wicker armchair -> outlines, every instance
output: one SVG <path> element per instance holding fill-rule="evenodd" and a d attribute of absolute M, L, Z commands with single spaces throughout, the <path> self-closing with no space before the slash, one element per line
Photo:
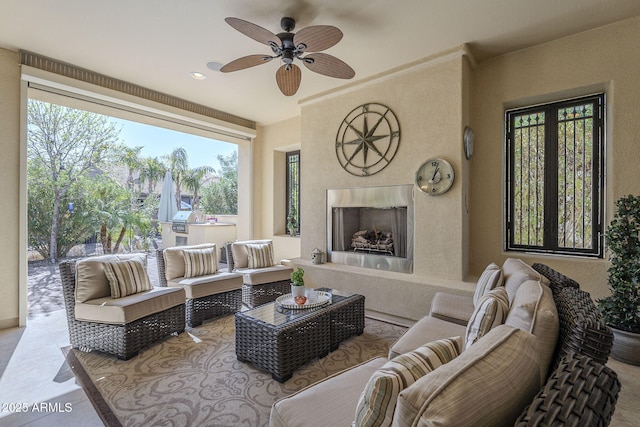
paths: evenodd
<path fill-rule="evenodd" d="M 136 356 L 141 349 L 169 335 L 183 332 L 185 327 L 185 304 L 179 304 L 159 312 L 122 324 L 113 324 L 76 320 L 76 261 L 63 261 L 59 265 L 63 293 L 66 310 L 71 347 L 86 351 L 94 350 L 116 355 L 119 359 L 126 360 Z"/>
<path fill-rule="evenodd" d="M 169 261 L 165 255 L 166 250 L 178 251 L 187 247 L 157 249 L 157 264 L 159 283 L 160 287 L 175 286 L 182 286 L 186 292 L 186 324 L 190 327 L 198 326 L 207 320 L 234 313 L 242 309 L 242 274 L 236 273 L 218 272 L 214 274 L 184 281 L 182 277 L 172 277 L 168 281 L 167 274 L 168 262 L 181 262 L 180 257 L 169 257 Z"/>

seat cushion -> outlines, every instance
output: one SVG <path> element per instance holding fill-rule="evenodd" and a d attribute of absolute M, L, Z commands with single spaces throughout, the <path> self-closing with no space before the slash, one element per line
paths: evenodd
<path fill-rule="evenodd" d="M 185 291 L 181 288 L 155 287 L 152 290 L 116 299 L 109 297 L 98 298 L 81 303 L 75 303 L 75 316 L 77 320 L 119 325 L 129 323 L 149 315 L 157 313 L 176 306 L 185 302 Z"/>
<path fill-rule="evenodd" d="M 418 321 L 401 336 L 393 345 L 389 351 L 389 360 L 393 358 L 413 350 L 424 344 L 441 339 L 456 336 L 464 336 L 466 328 L 465 326 L 441 320 L 430 316 L 426 316 Z"/>
<path fill-rule="evenodd" d="M 462 337 L 455 337 L 436 341 L 423 345 L 412 351 L 400 355 L 389 361 L 372 375 L 365 387 L 358 402 L 355 418 L 356 425 L 360 427 L 387 427 L 391 425 L 399 392 L 412 384 L 418 379 L 442 365 L 452 360 L 459 355 L 462 349 Z"/>
<path fill-rule="evenodd" d="M 275 402 L 272 406 L 269 427 L 311 427 L 348 426 L 352 423 L 359 397 L 372 374 L 387 362 L 386 358 L 378 357 L 340 372 Z"/>
<path fill-rule="evenodd" d="M 205 244 L 186 246 L 180 246 L 167 248 L 162 251 L 165 264 L 165 277 L 167 281 L 179 277 L 185 277 L 185 264 L 183 252 L 186 249 L 197 249 L 214 248 L 215 253 L 215 244 L 211 243 L 205 243 Z"/>
<path fill-rule="evenodd" d="M 146 266 L 146 255 L 141 253 L 133 254 L 115 254 L 90 257 L 77 261 L 75 266 L 76 274 L 75 299 L 78 304 L 89 300 L 111 296 L 111 290 L 109 282 L 104 272 L 103 262 L 118 260 L 140 259 Z"/>
<path fill-rule="evenodd" d="M 246 245 L 247 243 L 256 244 L 269 243 L 273 241 L 269 239 L 263 240 L 253 240 L 241 241 L 233 242 L 231 246 L 231 251 L 233 258 L 234 265 L 236 269 L 244 268 L 248 268 L 248 253 Z"/>
<path fill-rule="evenodd" d="M 243 274 L 244 285 L 259 285 L 267 283 L 278 282 L 286 280 L 290 280 L 290 276 L 293 271 L 292 267 L 281 265 L 276 265 L 271 267 L 256 269 L 252 269 L 244 268 L 235 270 L 239 273 Z"/>
<path fill-rule="evenodd" d="M 195 299 L 226 292 L 237 289 L 241 289 L 243 284 L 243 276 L 239 273 L 217 272 L 216 274 L 201 276 L 193 278 L 178 278 L 167 282 L 168 286 L 184 288 L 187 299 Z"/>
<path fill-rule="evenodd" d="M 145 291 L 150 291 L 153 287 L 147 273 L 146 268 L 140 258 L 128 260 L 119 260 L 107 261 L 103 263 L 104 272 L 109 282 L 112 298 L 119 298 Z"/>
<path fill-rule="evenodd" d="M 207 275 L 215 274 L 218 269 L 218 265 L 215 244 L 213 247 L 194 249 L 185 249 L 182 251 L 185 265 L 185 271 L 184 278 L 190 278 Z"/>
<path fill-rule="evenodd" d="M 539 364 L 537 356 L 537 345 L 535 337 L 517 328 L 505 325 L 500 325 L 493 329 L 484 337 L 456 358 L 416 381 L 413 385 L 400 392 L 393 422 L 393 426 L 502 426 L 513 425 L 515 420 L 540 389 Z"/>
<path fill-rule="evenodd" d="M 505 324 L 521 329 L 532 334 L 537 338 L 539 345 L 541 376 L 543 382 L 546 378 L 557 342 L 559 333 L 559 319 L 556 306 L 550 288 L 537 280 L 530 280 L 523 283 L 518 289 L 506 320 Z"/>
<path fill-rule="evenodd" d="M 504 287 L 500 286 L 483 295 L 479 300 L 475 310 L 470 319 L 467 326 L 465 338 L 465 349 L 467 349 L 496 326 L 503 324 L 507 316 L 509 309 L 508 295 Z"/>
<path fill-rule="evenodd" d="M 473 298 L 474 306 L 477 306 L 481 297 L 491 290 L 499 286 L 503 285 L 504 279 L 502 269 L 494 263 L 490 263 L 485 269 L 478 280 Z"/>

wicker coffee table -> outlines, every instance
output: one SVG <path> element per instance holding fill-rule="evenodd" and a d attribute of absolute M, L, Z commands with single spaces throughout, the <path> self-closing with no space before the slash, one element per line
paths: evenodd
<path fill-rule="evenodd" d="M 320 288 L 319 290 L 332 293 L 331 304 L 309 309 L 284 309 L 276 302 L 269 303 L 247 311 L 235 313 L 236 350 L 237 360 L 244 362 L 250 362 L 255 366 L 263 369 L 272 374 L 273 379 L 283 383 L 290 378 L 295 370 L 315 357 L 321 357 L 338 348 L 340 342 L 353 335 L 361 335 L 364 329 L 364 296 L 327 288 Z"/>

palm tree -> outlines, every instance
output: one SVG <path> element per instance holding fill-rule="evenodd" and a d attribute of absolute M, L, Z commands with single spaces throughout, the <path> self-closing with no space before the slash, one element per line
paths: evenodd
<path fill-rule="evenodd" d="M 188 171 L 188 156 L 186 150 L 183 148 L 175 148 L 172 152 L 166 159 L 168 163 L 168 169 L 171 173 L 176 189 L 177 208 L 180 209 L 181 199 L 181 190 L 184 180 L 184 178 Z"/>
<path fill-rule="evenodd" d="M 134 182 L 133 173 L 141 167 L 142 163 L 139 154 L 143 147 L 142 146 L 132 147 L 122 146 L 117 156 L 118 161 L 126 166 L 128 170 L 127 187 L 129 190 L 133 190 Z"/>
<path fill-rule="evenodd" d="M 199 194 L 203 183 L 203 179 L 207 173 L 214 173 L 215 171 L 212 167 L 208 166 L 203 166 L 191 169 L 186 172 L 183 178 L 183 182 L 186 188 L 193 192 L 193 210 L 197 209 L 199 202 Z"/>
<path fill-rule="evenodd" d="M 158 182 L 164 177 L 166 170 L 165 166 L 162 163 L 157 157 L 149 158 L 143 159 L 140 171 L 140 178 L 141 182 L 147 181 L 148 187 L 148 193 L 149 195 L 153 193 L 155 189 Z"/>

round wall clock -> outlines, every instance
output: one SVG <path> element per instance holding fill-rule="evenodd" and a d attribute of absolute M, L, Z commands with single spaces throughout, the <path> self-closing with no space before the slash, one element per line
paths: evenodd
<path fill-rule="evenodd" d="M 470 159 L 472 157 L 474 148 L 474 134 L 472 128 L 468 126 L 464 128 L 463 141 L 464 152 L 466 159 Z"/>
<path fill-rule="evenodd" d="M 453 168 L 447 161 L 439 158 L 433 158 L 428 160 L 420 166 L 416 173 L 416 184 L 420 190 L 430 195 L 440 195 L 448 191 L 452 186 L 455 177 Z"/>
<path fill-rule="evenodd" d="M 336 156 L 341 166 L 348 172 L 357 176 L 368 176 L 376 174 L 386 167 L 393 159 L 397 151 L 400 140 L 400 130 L 398 121 L 394 113 L 386 106 L 376 103 L 367 103 L 353 109 L 343 120 L 338 130 L 336 138 Z"/>

